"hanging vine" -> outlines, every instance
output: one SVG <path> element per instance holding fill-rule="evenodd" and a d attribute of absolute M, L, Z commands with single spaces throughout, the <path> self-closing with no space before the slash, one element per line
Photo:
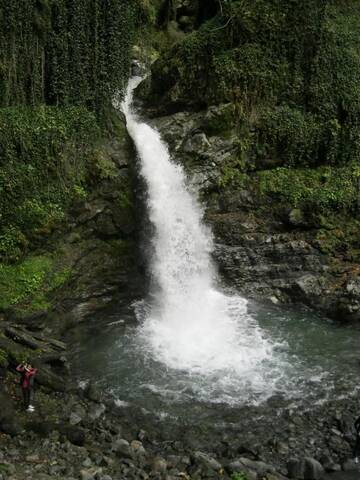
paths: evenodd
<path fill-rule="evenodd" d="M 137 0 L 51 0 L 11 0 L 0 0 L 0 103 L 2 107 L 22 104 L 35 105 L 43 102 L 54 105 L 84 105 L 100 113 L 108 106 L 115 91 L 124 87 L 129 71 L 131 42 L 135 27 L 138 4 Z"/>

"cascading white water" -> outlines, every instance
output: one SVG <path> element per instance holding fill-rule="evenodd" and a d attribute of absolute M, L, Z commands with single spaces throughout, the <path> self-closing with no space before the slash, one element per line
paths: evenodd
<path fill-rule="evenodd" d="M 261 364 L 271 361 L 273 354 L 272 343 L 265 339 L 255 320 L 248 315 L 246 300 L 238 296 L 227 296 L 216 288 L 216 275 L 211 259 L 213 244 L 211 232 L 202 222 L 203 212 L 197 200 L 187 187 L 185 174 L 182 167 L 172 162 L 167 147 L 156 130 L 138 119 L 131 108 L 133 91 L 142 79 L 137 77 L 130 80 L 125 100 L 121 107 L 126 117 L 128 130 L 135 144 L 141 163 L 141 174 L 146 182 L 148 193 L 148 209 L 150 220 L 154 227 L 153 246 L 154 254 L 150 264 L 155 286 L 154 301 L 142 325 L 141 333 L 156 360 L 163 362 L 167 367 L 218 379 L 218 387 L 224 389 L 237 382 L 239 387 L 250 384 L 255 391 L 271 391 L 271 385 Z"/>

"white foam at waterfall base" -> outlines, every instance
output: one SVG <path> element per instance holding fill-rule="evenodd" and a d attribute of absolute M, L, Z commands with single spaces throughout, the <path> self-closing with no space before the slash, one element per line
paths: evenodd
<path fill-rule="evenodd" d="M 211 259 L 213 244 L 211 232 L 202 222 L 203 212 L 195 196 L 187 186 L 186 178 L 182 167 L 172 162 L 167 147 L 156 130 L 138 119 L 131 107 L 133 91 L 141 80 L 137 77 L 130 80 L 126 97 L 121 107 L 126 117 L 128 130 L 135 144 L 140 161 L 140 171 L 146 183 L 148 196 L 148 215 L 154 228 L 153 243 L 153 257 L 150 261 L 153 281 L 153 300 L 150 309 L 143 319 L 140 335 L 154 359 L 161 362 L 169 368 L 183 371 L 193 375 L 211 378 L 211 391 L 220 390 L 225 394 L 232 395 L 245 386 L 251 390 L 269 395 L 275 386 L 276 375 L 269 375 L 269 369 L 273 367 L 273 346 L 247 311 L 247 301 L 239 296 L 226 296 L 216 286 L 216 274 Z"/>

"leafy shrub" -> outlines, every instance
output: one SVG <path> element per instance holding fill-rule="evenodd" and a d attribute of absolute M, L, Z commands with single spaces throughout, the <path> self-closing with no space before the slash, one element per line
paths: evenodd
<path fill-rule="evenodd" d="M 325 135 L 325 127 L 317 117 L 310 113 L 305 113 L 298 109 L 287 106 L 283 106 L 269 110 L 263 114 L 259 121 L 258 140 L 258 149 L 261 148 L 263 158 L 268 156 L 276 159 L 283 158 L 285 163 L 290 166 L 310 165 L 319 161 L 319 150 L 322 148 Z"/>
<path fill-rule="evenodd" d="M 5 265 L 0 263 L 0 308 L 5 308 L 23 301 L 28 297 L 34 295 L 35 292 L 40 289 L 44 282 L 47 274 L 49 273 L 52 263 L 48 257 L 32 257 L 21 263 L 13 266 L 11 265 Z"/>
<path fill-rule="evenodd" d="M 314 209 L 320 212 L 329 210 L 342 211 L 351 211 L 355 212 L 359 207 L 358 202 L 359 197 L 360 175 L 360 169 L 359 165 L 355 164 L 349 166 L 336 168 L 332 167 L 321 167 L 314 169 L 292 169 L 282 167 L 258 173 L 260 191 L 264 194 L 273 196 L 275 198 L 287 203 L 290 207 L 301 207 L 309 210 Z"/>
<path fill-rule="evenodd" d="M 15 226 L 10 224 L 2 229 L 0 235 L 0 259 L 7 261 L 13 261 L 17 260 L 21 257 L 22 253 L 29 243 L 25 236 L 19 228 Z"/>
<path fill-rule="evenodd" d="M 48 295 L 54 290 L 65 284 L 70 277 L 71 271 L 67 265 L 57 266 L 56 259 L 48 255 L 38 256 L 29 257 L 24 261 L 9 265 L 0 262 L 0 309 L 4 309 L 16 305 L 21 305 L 20 311 L 28 312 L 47 309 L 50 305 Z"/>

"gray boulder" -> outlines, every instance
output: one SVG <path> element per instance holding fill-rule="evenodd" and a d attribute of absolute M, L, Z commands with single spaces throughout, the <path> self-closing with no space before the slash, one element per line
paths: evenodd
<path fill-rule="evenodd" d="M 128 458 L 132 459 L 134 455 L 129 443 L 129 442 L 124 439 L 117 439 L 114 443 L 112 447 L 112 449 L 116 454 L 118 456 L 122 458 Z"/>
<path fill-rule="evenodd" d="M 305 464 L 304 479 L 307 480 L 320 480 L 324 475 L 324 469 L 321 464 L 321 463 L 316 460 L 313 458 L 306 457 L 308 458 L 305 458 Z"/>
<path fill-rule="evenodd" d="M 207 468 L 211 469 L 212 470 L 219 471 L 222 467 L 220 463 L 212 457 L 209 455 L 200 451 L 196 451 L 193 455 L 193 459 L 194 463 L 197 463 L 203 465 Z"/>
<path fill-rule="evenodd" d="M 345 471 L 351 471 L 358 470 L 359 466 L 359 465 L 355 463 L 353 459 L 347 459 L 342 465 L 342 469 Z M 360 473 L 359 476 L 360 478 Z"/>
<path fill-rule="evenodd" d="M 227 469 L 231 474 L 236 473 L 242 473 L 246 474 L 247 479 L 250 480 L 257 480 L 258 476 L 257 472 L 246 466 L 239 460 L 234 460 L 236 461 L 233 461 L 227 465 Z"/>
<path fill-rule="evenodd" d="M 166 460 L 161 457 L 155 457 L 152 463 L 151 468 L 152 466 L 152 471 L 158 473 L 162 474 L 166 474 L 167 470 L 167 465 L 168 467 Z"/>
<path fill-rule="evenodd" d="M 261 461 L 254 461 L 244 457 L 243 457 L 238 460 L 245 466 L 245 467 L 252 470 L 256 472 L 261 476 L 265 475 L 267 473 L 274 473 L 275 471 L 274 467 Z"/>
<path fill-rule="evenodd" d="M 91 382 L 89 382 L 84 391 L 84 394 L 86 398 L 90 400 L 95 402 L 100 403 L 101 399 L 101 394 L 97 387 Z"/>
<path fill-rule="evenodd" d="M 293 459 L 288 462 L 287 469 L 289 478 L 299 480 L 304 480 L 305 468 L 305 461 L 303 460 L 299 460 Z"/>
<path fill-rule="evenodd" d="M 63 426 L 59 428 L 60 432 L 65 435 L 68 440 L 74 445 L 79 446 L 83 446 L 86 438 L 84 429 L 81 428 L 76 426 Z"/>
<path fill-rule="evenodd" d="M 23 429 L 20 424 L 16 421 L 16 417 L 14 411 L 12 398 L 6 392 L 2 391 L 0 394 L 0 403 L 1 407 L 0 412 L 0 431 L 12 436 L 15 436 L 21 433 Z"/>
<path fill-rule="evenodd" d="M 94 421 L 98 419 L 102 416 L 103 416 L 106 410 L 106 408 L 104 404 L 100 403 L 101 404 L 95 404 L 90 406 L 88 414 L 89 419 L 92 421 Z"/>
<path fill-rule="evenodd" d="M 288 465 L 288 476 L 293 479 L 302 480 L 319 480 L 323 477 L 325 472 L 323 467 L 319 461 L 309 457 L 299 460 L 291 460 Z"/>
<path fill-rule="evenodd" d="M 326 455 L 320 459 L 320 460 L 323 467 L 325 471 L 330 473 L 338 471 L 341 471 L 341 466 L 334 461 L 330 456 Z"/>

